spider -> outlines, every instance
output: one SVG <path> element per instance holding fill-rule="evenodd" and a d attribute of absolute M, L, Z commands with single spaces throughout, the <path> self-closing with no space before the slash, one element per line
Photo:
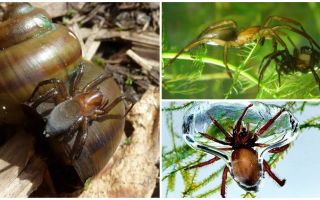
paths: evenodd
<path fill-rule="evenodd" d="M 249 104 L 243 111 L 236 124 L 232 129 L 232 133 L 225 130 L 213 116 L 207 113 L 213 124 L 225 135 L 225 141 L 220 140 L 206 133 L 199 133 L 204 137 L 217 143 L 229 146 L 220 150 L 232 151 L 231 158 L 230 168 L 226 165 L 223 171 L 221 189 L 221 196 L 225 199 L 225 189 L 227 176 L 229 172 L 239 186 L 248 191 L 258 191 L 258 186 L 265 171 L 282 187 L 285 183 L 286 179 L 279 179 L 272 171 L 270 166 L 264 159 L 260 159 L 257 152 L 253 147 L 265 147 L 269 145 L 257 142 L 260 136 L 262 136 L 273 124 L 285 110 L 283 107 L 274 117 L 269 120 L 255 133 L 250 130 L 249 124 L 246 124 L 246 128 L 242 126 L 242 121 L 246 114 L 249 108 L 253 106 L 253 104 Z M 220 157 L 216 156 L 215 157 L 207 161 L 196 164 L 185 168 L 187 170 L 202 167 L 213 163 L 221 159 Z M 289 143 L 281 146 L 273 148 L 268 151 L 271 153 L 278 153 L 285 150 L 289 147 Z M 205 148 L 201 146 L 197 146 L 200 148 Z M 298 127 L 294 127 L 295 131 Z"/>
<path fill-rule="evenodd" d="M 258 89 L 260 83 L 267 68 L 272 60 L 274 60 L 276 64 L 276 69 L 278 76 L 279 85 L 281 85 L 280 80 L 281 73 L 288 74 L 292 73 L 297 72 L 307 73 L 311 71 L 320 89 L 320 79 L 318 75 L 315 70 L 315 66 L 320 62 L 320 52 L 315 50 L 313 47 L 305 46 L 300 47 L 300 49 L 296 48 L 291 40 L 290 40 L 294 47 L 293 54 L 286 50 L 275 51 L 271 53 L 264 57 L 261 63 L 259 70 L 259 80 Z M 264 65 L 265 59 L 266 61 Z"/>
<path fill-rule="evenodd" d="M 265 39 L 272 39 L 274 49 L 278 48 L 277 47 L 277 42 L 281 44 L 284 48 L 284 49 L 288 50 L 286 43 L 283 41 L 279 35 L 286 35 L 286 33 L 282 32 L 283 29 L 292 31 L 299 34 L 308 40 L 312 44 L 316 45 L 320 50 L 320 47 L 315 41 L 312 37 L 307 34 L 302 25 L 298 22 L 292 19 L 278 16 L 270 16 L 265 23 L 261 26 L 255 26 L 249 27 L 239 31 L 237 31 L 237 25 L 235 21 L 231 20 L 224 20 L 216 23 L 208 27 L 198 35 L 196 39 L 195 39 L 178 52 L 175 57 L 170 60 L 164 67 L 171 65 L 183 52 L 186 52 L 195 47 L 203 44 L 224 46 L 224 50 L 223 55 L 224 59 L 223 61 L 229 76 L 232 80 L 232 74 L 228 66 L 227 57 L 228 52 L 228 48 L 239 48 L 251 43 L 258 41 L 263 45 Z M 288 23 L 284 25 L 280 25 L 269 27 L 272 21 L 276 21 Z M 292 26 L 294 25 L 300 28 L 300 30 Z"/>
<path fill-rule="evenodd" d="M 77 134 L 69 156 L 71 160 L 75 160 L 79 158 L 86 140 L 88 133 L 88 129 L 92 121 L 96 120 L 97 121 L 107 119 L 123 119 L 131 109 L 133 105 L 127 110 L 124 116 L 116 115 L 110 115 L 108 114 L 117 104 L 126 99 L 125 95 L 115 98 L 110 104 L 108 99 L 106 99 L 101 91 L 96 87 L 105 80 L 112 77 L 112 74 L 103 73 L 80 90 L 78 90 L 78 86 L 83 75 L 84 71 L 84 65 L 86 64 L 81 63 L 73 80 L 70 87 L 69 94 L 64 83 L 58 79 L 51 79 L 40 82 L 36 87 L 28 101 L 25 104 L 35 110 L 41 103 L 45 102 L 51 98 L 55 99 L 56 105 L 47 117 L 45 129 L 43 133 L 46 138 L 57 136 L 65 142 L 70 141 L 77 132 Z M 36 96 L 37 91 L 42 87 L 51 84 L 54 86 L 42 95 Z"/>

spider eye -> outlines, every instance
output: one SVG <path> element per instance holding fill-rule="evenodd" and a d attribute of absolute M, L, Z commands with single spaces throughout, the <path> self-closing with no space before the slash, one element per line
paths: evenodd
<path fill-rule="evenodd" d="M 246 128 L 242 129 L 241 133 L 240 131 L 240 136 L 243 137 L 246 135 L 246 130 L 244 129 Z"/>

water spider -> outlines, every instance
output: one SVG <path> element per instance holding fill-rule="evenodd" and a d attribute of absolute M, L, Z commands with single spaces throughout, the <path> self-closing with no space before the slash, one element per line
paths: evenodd
<path fill-rule="evenodd" d="M 298 123 L 290 113 L 285 108 L 275 107 L 265 107 L 265 105 L 260 103 L 251 103 L 244 107 L 231 129 L 224 129 L 225 125 L 221 124 L 223 118 L 227 117 L 228 115 L 233 116 L 235 110 L 240 111 L 239 106 L 243 107 L 243 104 L 233 105 L 230 103 L 211 103 L 199 104 L 189 110 L 184 118 L 183 130 L 185 142 L 195 149 L 202 151 L 214 156 L 212 159 L 192 165 L 186 166 L 186 170 L 207 166 L 214 163 L 219 160 L 224 160 L 226 164 L 223 171 L 221 189 L 221 196 L 225 198 L 227 177 L 229 173 L 235 182 L 242 188 L 247 191 L 257 191 L 262 180 L 265 172 L 280 186 L 285 185 L 285 179 L 280 179 L 275 175 L 267 161 L 263 159 L 263 154 L 267 152 L 274 154 L 282 152 L 288 148 L 291 142 L 295 139 Z M 208 133 L 205 130 L 210 121 L 224 137 L 221 139 Z M 259 122 L 258 127 L 254 128 L 252 126 L 255 122 Z M 261 116 L 269 117 L 256 119 L 253 116 L 259 117 L 259 112 Z M 222 115 L 221 113 L 224 109 L 229 109 Z M 244 119 L 250 116 L 250 122 Z M 260 125 L 260 119 L 265 120 Z M 285 129 L 282 125 L 287 124 Z M 270 136 L 270 131 L 273 132 Z"/>
<path fill-rule="evenodd" d="M 271 39 L 273 42 L 273 46 L 276 51 L 278 43 L 285 49 L 288 50 L 288 48 L 286 44 L 280 35 L 284 35 L 287 36 L 287 33 L 283 32 L 284 30 L 288 30 L 296 33 L 308 40 L 311 45 L 316 45 L 320 50 L 320 47 L 310 35 L 306 32 L 301 23 L 289 18 L 277 16 L 270 16 L 263 25 L 253 26 L 238 31 L 236 22 L 232 20 L 224 20 L 211 25 L 204 30 L 192 41 L 177 53 L 175 57 L 170 60 L 164 67 L 171 65 L 183 52 L 186 52 L 195 47 L 203 44 L 224 46 L 223 61 L 227 71 L 228 75 L 232 78 L 232 74 L 228 66 L 228 48 L 239 48 L 244 46 L 248 44 L 260 41 L 262 45 L 265 39 Z M 270 26 L 273 21 L 278 22 L 282 22 L 282 25 Z"/>
<path fill-rule="evenodd" d="M 288 50 L 276 50 L 263 58 L 259 70 L 259 84 L 262 79 L 265 72 L 271 61 L 274 60 L 276 64 L 276 69 L 278 76 L 279 86 L 281 85 L 280 80 L 281 73 L 286 74 L 291 74 L 296 72 L 307 73 L 311 71 L 320 89 L 320 79 L 318 75 L 315 70 L 316 66 L 320 61 L 320 52 L 316 50 L 312 47 L 307 46 L 303 46 L 299 48 L 295 47 L 292 55 Z M 292 44 L 294 46 L 293 41 L 289 40 Z"/>
<path fill-rule="evenodd" d="M 74 140 L 69 155 L 70 160 L 75 161 L 79 158 L 85 146 L 86 142 L 92 143 L 94 142 L 103 144 L 103 141 L 97 135 L 107 134 L 106 138 L 108 142 L 112 142 L 111 132 L 107 133 L 101 132 L 93 137 L 89 137 L 89 133 L 96 134 L 94 131 L 89 131 L 90 126 L 95 122 L 101 122 L 109 119 L 116 119 L 123 120 L 132 107 L 133 103 L 124 115 L 120 114 L 112 114 L 112 110 L 116 108 L 118 104 L 127 99 L 125 96 L 120 96 L 116 97 L 111 101 L 99 87 L 104 86 L 100 84 L 112 78 L 112 74 L 104 73 L 100 74 L 82 88 L 79 89 L 85 71 L 88 72 L 87 65 L 82 61 L 73 80 L 70 80 L 70 87 L 67 87 L 68 83 L 55 78 L 39 82 L 28 101 L 23 104 L 32 109 L 36 109 L 44 103 L 54 99 L 55 105 L 49 113 L 44 113 L 43 117 L 46 124 L 43 133 L 44 136 L 48 138 L 53 137 L 58 138 L 61 142 L 68 143 Z M 47 90 L 43 94 L 39 94 L 39 92 L 47 86 Z M 97 149 L 98 145 L 95 146 Z"/>

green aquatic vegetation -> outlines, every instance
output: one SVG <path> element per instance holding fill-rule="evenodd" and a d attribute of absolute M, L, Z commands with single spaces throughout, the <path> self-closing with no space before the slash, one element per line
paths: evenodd
<path fill-rule="evenodd" d="M 183 142 L 182 134 L 175 131 L 174 127 L 179 119 L 172 116 L 177 112 L 183 112 L 194 104 L 191 102 L 177 105 L 172 103 L 170 106 L 162 108 L 166 119 L 165 126 L 167 126 L 169 130 L 170 140 L 172 145 L 165 143 L 162 150 L 162 182 L 167 184 L 167 188 L 163 183 L 165 190 L 166 188 L 165 196 L 184 197 L 212 197 L 212 195 L 219 196 L 221 185 L 221 179 L 224 166 L 224 162 L 221 160 L 207 167 L 185 170 L 187 168 L 200 162 L 206 161 L 212 157 L 203 152 L 194 150 Z M 299 115 L 304 115 L 306 109 L 314 107 L 318 109 L 320 105 L 320 102 L 284 102 L 281 107 L 285 107 L 296 116 Z M 316 113 L 299 122 L 299 134 L 303 133 L 305 129 L 312 129 L 318 134 L 320 130 L 320 113 Z M 289 148 L 280 153 L 272 154 L 264 158 L 274 170 L 280 161 L 285 162 L 285 157 L 295 147 L 293 142 Z M 215 126 L 210 126 L 208 133 L 209 135 L 217 137 L 217 139 L 222 139 L 223 135 L 218 130 Z M 246 198 L 253 198 L 260 193 L 248 192 L 244 191 L 241 197 Z M 228 174 L 227 185 L 233 183 L 235 183 Z M 225 126 L 231 122 L 229 121 L 222 120 L 221 125 Z M 183 187 L 178 180 L 178 179 L 182 179 Z M 210 170 L 204 174 L 200 172 Z"/>
<path fill-rule="evenodd" d="M 305 98 L 312 99 L 320 98 L 319 88 L 311 73 L 303 74 L 298 72 L 294 74 L 286 75 L 281 75 L 281 86 L 278 82 L 278 75 L 275 69 L 275 63 L 270 64 L 265 74 L 264 78 L 260 83 L 259 90 L 258 87 L 258 74 L 256 75 L 248 71 L 249 69 L 246 64 L 249 59 L 254 55 L 250 52 L 241 64 L 237 67 L 231 64 L 228 64 L 229 68 L 234 72 L 234 79 L 229 87 L 226 91 L 215 91 L 206 98 L 218 98 L 220 96 L 224 98 L 234 98 L 238 95 L 244 94 L 253 90 L 257 91 L 255 95 L 251 94 L 246 98 L 271 99 L 269 98 L 280 99 L 297 98 L 301 99 Z M 197 94 L 201 93 L 207 89 L 207 86 L 205 82 L 223 79 L 230 79 L 224 71 L 225 75 L 219 73 L 203 74 L 199 73 L 179 74 L 174 75 L 167 72 L 165 68 L 163 68 L 162 75 L 162 84 L 164 90 L 172 94 L 191 96 L 196 98 Z M 216 59 L 209 57 L 202 57 L 201 61 L 209 65 L 205 67 L 225 68 L 222 60 Z M 172 59 L 177 53 L 169 53 L 165 52 L 161 55 L 163 59 Z M 186 53 L 179 56 L 178 60 L 193 60 L 193 57 Z M 220 86 L 217 90 L 221 90 Z M 184 97 L 180 96 L 178 97 L 182 98 Z"/>
<path fill-rule="evenodd" d="M 312 73 L 300 73 L 298 72 L 286 75 L 281 74 L 281 84 L 279 85 L 276 69 L 276 64 L 273 60 L 268 67 L 261 82 L 260 89 L 258 89 L 258 84 L 259 70 L 262 59 L 273 51 L 271 40 L 266 40 L 263 45 L 254 43 L 242 48 L 233 49 L 229 47 L 228 56 L 228 65 L 233 74 L 234 80 L 232 81 L 226 72 L 222 57 L 223 47 L 219 46 L 213 46 L 205 45 L 208 49 L 197 54 L 197 63 L 204 62 L 200 70 L 194 66 L 193 61 L 196 50 L 190 49 L 194 52 L 187 52 L 178 57 L 176 61 L 170 65 L 166 66 L 170 59 L 174 57 L 183 47 L 195 38 L 198 34 L 212 23 L 225 19 L 231 19 L 237 22 L 240 30 L 249 26 L 260 25 L 271 15 L 277 15 L 291 18 L 301 23 L 307 32 L 319 43 L 317 35 L 320 22 L 318 16 L 320 12 L 320 8 L 319 4 L 309 3 L 277 3 L 276 7 L 271 3 L 250 3 L 250 10 L 247 3 L 187 3 L 167 4 L 165 3 L 163 7 L 163 29 L 162 68 L 163 98 L 168 99 L 207 99 L 211 98 L 220 99 L 224 98 L 228 99 L 233 98 L 239 99 L 246 98 L 273 99 L 282 98 L 286 99 L 290 98 L 301 99 L 316 99 L 320 97 L 320 91 Z M 307 40 L 300 35 L 290 31 L 283 31 L 288 34 L 298 48 L 302 46 L 309 45 Z M 282 37 L 292 54 L 293 47 L 286 37 Z M 283 46 L 279 44 L 277 49 L 283 49 Z M 279 25 L 277 23 L 272 23 L 271 26 Z M 293 12 L 287 13 L 288 8 Z M 177 17 L 170 18 L 173 14 Z M 302 13 L 311 13 L 307 15 Z M 320 74 L 319 70 L 315 70 Z"/>

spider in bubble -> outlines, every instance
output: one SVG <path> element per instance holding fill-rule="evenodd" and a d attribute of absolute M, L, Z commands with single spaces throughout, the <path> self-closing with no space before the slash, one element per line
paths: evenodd
<path fill-rule="evenodd" d="M 221 196 L 225 198 L 226 188 L 226 183 L 228 172 L 240 187 L 247 191 L 257 191 L 265 172 L 267 172 L 272 179 L 280 186 L 284 185 L 286 180 L 278 178 L 273 172 L 267 161 L 259 157 L 258 152 L 254 147 L 269 147 L 268 152 L 271 153 L 281 153 L 289 147 L 290 143 L 282 143 L 277 146 L 270 146 L 263 143 L 259 143 L 259 138 L 267 132 L 274 123 L 286 110 L 285 108 L 281 108 L 278 112 L 255 132 L 251 131 L 248 122 L 246 126 L 242 126 L 242 122 L 247 112 L 254 104 L 250 104 L 245 107 L 237 121 L 231 132 L 226 131 L 218 121 L 209 113 L 207 113 L 212 122 L 224 135 L 225 141 L 220 140 L 206 133 L 200 133 L 204 138 L 225 146 L 227 147 L 219 148 L 222 151 L 231 151 L 231 160 L 224 168 L 221 187 Z M 212 153 L 215 157 L 207 161 L 196 164 L 185 168 L 187 170 L 198 168 L 209 165 L 223 158 L 217 154 Z M 205 146 L 201 145 L 197 145 L 197 148 L 211 154 L 209 149 Z M 292 124 L 293 132 L 296 132 L 298 124 Z M 191 138 L 187 136 L 185 139 L 192 143 L 193 142 Z M 184 124 L 185 132 L 188 132 L 188 126 Z"/>

